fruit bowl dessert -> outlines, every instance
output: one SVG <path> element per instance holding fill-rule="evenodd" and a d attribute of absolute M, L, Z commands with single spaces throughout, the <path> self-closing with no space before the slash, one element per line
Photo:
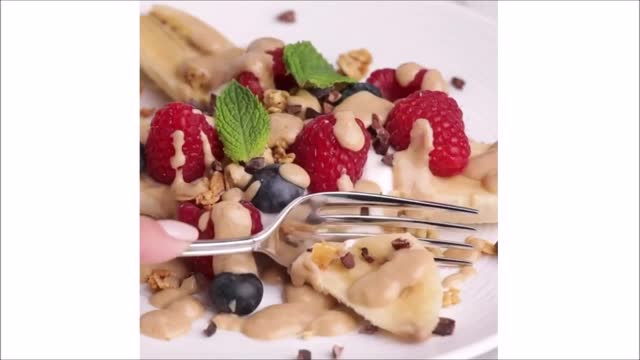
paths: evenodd
<path fill-rule="evenodd" d="M 365 80 L 373 56 L 363 48 L 340 56 L 336 70 L 310 41 L 287 43 L 272 37 L 259 38 L 240 48 L 216 30 L 187 13 L 165 6 L 155 6 L 140 18 L 141 68 L 148 83 L 171 99 L 158 110 L 142 109 L 140 131 L 140 214 L 158 219 L 177 219 L 198 228 L 200 239 L 229 239 L 257 234 L 290 202 L 306 193 L 330 191 L 354 191 L 389 194 L 407 198 L 448 203 L 479 209 L 479 214 L 464 214 L 435 210 L 376 209 L 391 215 L 470 224 L 497 224 L 497 143 L 478 143 L 466 135 L 463 113 L 455 99 L 448 94 L 448 83 L 439 70 L 411 62 L 372 71 Z M 140 321 L 142 335 L 168 340 L 189 334 L 196 319 L 210 317 L 202 336 L 212 336 L 217 330 L 238 332 L 250 338 L 265 340 L 337 336 L 355 332 L 387 334 L 399 340 L 424 341 L 433 336 L 452 335 L 456 321 L 441 316 L 441 309 L 459 303 L 460 285 L 477 271 L 471 265 L 446 275 L 437 267 L 433 257 L 442 255 L 474 262 L 482 256 L 497 256 L 497 242 L 470 236 L 465 241 L 473 250 L 427 248 L 415 238 L 439 238 L 438 228 L 386 227 L 377 227 L 378 235 L 350 240 L 349 244 L 317 243 L 285 269 L 263 255 L 245 253 L 175 259 L 166 263 L 141 266 L 141 281 L 150 291 L 149 303 L 157 309 L 142 314 Z M 266 286 L 281 287 L 283 301 L 265 306 L 262 302 Z M 297 231 L 283 226 L 280 231 Z"/>

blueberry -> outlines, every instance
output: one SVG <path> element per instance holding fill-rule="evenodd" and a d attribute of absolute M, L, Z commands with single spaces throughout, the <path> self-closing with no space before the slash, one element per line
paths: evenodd
<path fill-rule="evenodd" d="M 259 181 L 261 184 L 257 192 L 251 201 L 258 209 L 266 213 L 278 213 L 287 206 L 290 202 L 304 194 L 305 189 L 286 180 L 280 174 L 280 170 L 281 164 L 272 164 L 256 171 L 249 183 L 249 188 L 255 181 Z"/>
<path fill-rule="evenodd" d="M 361 91 L 367 91 L 376 96 L 382 97 L 381 91 L 375 86 L 369 83 L 363 82 L 365 83 L 356 83 L 349 86 L 342 91 L 341 96 L 338 100 L 334 105 L 339 105 L 343 101 L 350 96 L 355 94 Z"/>
<path fill-rule="evenodd" d="M 145 166 L 145 161 L 144 146 L 141 142 L 140 144 L 140 172 L 142 172 L 144 170 Z"/>
<path fill-rule="evenodd" d="M 261 302 L 263 295 L 263 286 L 257 275 L 250 273 L 240 274 L 236 274 L 228 272 L 224 272 L 216 275 L 209 288 L 209 294 L 216 310 L 223 313 L 234 313 L 238 315 L 245 315 L 249 314 L 255 310 Z"/>

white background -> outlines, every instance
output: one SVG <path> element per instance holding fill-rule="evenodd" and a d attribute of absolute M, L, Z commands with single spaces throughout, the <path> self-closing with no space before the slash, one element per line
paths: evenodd
<path fill-rule="evenodd" d="M 515 238 L 500 247 L 500 358 L 638 358 L 638 11 L 638 2 L 501 2 L 499 8 L 499 101 L 501 156 L 500 237 Z M 133 358 L 139 355 L 138 316 L 137 139 L 138 85 L 138 4 L 134 2 L 92 3 L 2 2 L 2 104 L 1 108 L 2 198 L 2 358 Z"/>

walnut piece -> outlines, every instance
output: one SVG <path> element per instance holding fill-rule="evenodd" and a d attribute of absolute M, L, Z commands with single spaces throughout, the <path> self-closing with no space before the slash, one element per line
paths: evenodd
<path fill-rule="evenodd" d="M 372 62 L 372 56 L 367 49 L 356 49 L 340 55 L 337 62 L 339 68 L 341 72 L 352 79 L 359 80 L 363 78 L 368 71 L 369 66 Z"/>
<path fill-rule="evenodd" d="M 147 279 L 147 283 L 152 291 L 158 291 L 163 289 L 172 288 L 178 288 L 180 282 L 178 278 L 174 276 L 174 274 L 168 270 L 164 269 L 154 269 L 151 273 Z"/>
<path fill-rule="evenodd" d="M 219 171 L 215 171 L 212 176 L 209 182 L 209 189 L 206 191 L 196 196 L 195 200 L 197 204 L 209 209 L 216 203 L 219 201 L 222 194 L 225 190 L 225 182 L 223 173 Z"/>
<path fill-rule="evenodd" d="M 284 111 L 287 107 L 290 94 L 286 91 L 273 89 L 267 89 L 264 93 L 264 104 L 266 108 L 269 113 L 280 113 Z"/>
<path fill-rule="evenodd" d="M 460 296 L 460 290 L 453 288 L 452 288 L 445 291 L 444 290 L 443 297 L 443 301 L 442 303 L 443 307 L 448 307 L 454 305 L 455 305 L 461 302 Z"/>
<path fill-rule="evenodd" d="M 287 153 L 285 149 L 286 147 L 286 143 L 281 145 L 280 141 L 277 146 L 273 147 L 272 154 L 273 152 L 273 158 L 275 162 L 275 163 L 279 163 L 283 164 L 288 163 L 292 163 L 295 159 L 295 154 L 293 153 Z"/>

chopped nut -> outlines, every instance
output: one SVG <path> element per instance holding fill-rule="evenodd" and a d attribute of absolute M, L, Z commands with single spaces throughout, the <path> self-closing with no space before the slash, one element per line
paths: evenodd
<path fill-rule="evenodd" d="M 292 163 L 295 159 L 295 153 L 287 153 L 285 149 L 286 149 L 287 145 L 285 141 L 279 141 L 276 146 L 272 148 L 273 158 L 275 163 Z"/>
<path fill-rule="evenodd" d="M 460 294 L 460 289 L 451 288 L 445 291 L 444 290 L 443 297 L 442 306 L 444 307 L 448 307 L 460 303 L 461 301 L 459 294 Z"/>
<path fill-rule="evenodd" d="M 337 360 L 341 358 L 341 355 L 344 349 L 344 346 L 334 345 L 332 349 L 332 359 Z"/>
<path fill-rule="evenodd" d="M 459 90 L 462 90 L 465 85 L 465 81 L 463 79 L 456 77 L 454 77 L 451 79 L 451 83 L 453 87 Z"/>
<path fill-rule="evenodd" d="M 408 240 L 400 238 L 396 238 L 398 239 L 394 239 L 391 244 L 394 249 L 397 250 L 408 248 L 412 247 L 411 246 L 411 244 Z"/>
<path fill-rule="evenodd" d="M 368 321 L 366 321 L 364 325 L 359 331 L 359 333 L 368 334 L 372 334 L 376 333 L 379 329 L 379 328 Z"/>
<path fill-rule="evenodd" d="M 455 328 L 455 320 L 448 318 L 440 317 L 437 325 L 433 332 L 436 335 L 447 336 L 452 334 Z"/>
<path fill-rule="evenodd" d="M 151 116 L 155 112 L 155 108 L 141 108 L 140 111 L 140 116 L 146 118 Z"/>
<path fill-rule="evenodd" d="M 348 269 L 352 269 L 355 265 L 355 261 L 353 255 L 349 252 L 339 258 L 341 261 L 344 267 Z"/>
<path fill-rule="evenodd" d="M 169 288 L 179 288 L 179 278 L 175 277 L 173 273 L 168 270 L 164 269 L 154 269 L 151 273 L 147 279 L 147 283 L 152 291 L 156 291 Z"/>
<path fill-rule="evenodd" d="M 287 108 L 288 100 L 290 95 L 287 91 L 272 89 L 268 89 L 264 91 L 263 102 L 269 113 L 279 113 L 285 111 Z"/>
<path fill-rule="evenodd" d="M 216 333 L 217 329 L 217 326 L 215 322 L 211 320 L 208 326 L 204 331 L 204 333 L 207 337 L 211 337 L 212 336 Z"/>
<path fill-rule="evenodd" d="M 288 10 L 281 13 L 277 16 L 277 20 L 284 23 L 293 23 L 296 21 L 295 12 L 292 10 Z"/>
<path fill-rule="evenodd" d="M 305 349 L 301 349 L 298 351 L 297 360 L 310 360 L 312 359 L 310 351 Z"/>
<path fill-rule="evenodd" d="M 388 151 L 389 147 L 390 134 L 386 128 L 382 124 L 378 115 L 374 113 L 372 116 L 372 123 L 371 127 L 374 138 L 373 143 L 373 147 L 375 152 L 380 155 L 386 155 Z"/>
<path fill-rule="evenodd" d="M 382 157 L 382 161 L 384 164 L 389 166 L 393 166 L 393 161 L 394 155 L 392 152 L 391 154 L 387 154 Z"/>
<path fill-rule="evenodd" d="M 224 176 L 222 172 L 217 171 L 213 173 L 213 174 L 209 182 L 209 189 L 206 191 L 197 195 L 195 199 L 197 205 L 201 205 L 209 210 L 212 206 L 219 201 L 222 194 L 225 190 L 225 183 Z"/>
<path fill-rule="evenodd" d="M 371 263 L 375 261 L 375 260 L 370 254 L 369 256 L 368 248 L 364 247 L 361 250 L 361 255 L 366 262 Z"/>
<path fill-rule="evenodd" d="M 361 80 L 368 71 L 369 66 L 372 62 L 372 55 L 365 49 L 359 49 L 357 50 L 353 50 L 339 56 L 337 63 L 341 72 L 347 76 L 356 80 Z"/>
<path fill-rule="evenodd" d="M 338 249 L 336 246 L 326 243 L 319 243 L 313 246 L 311 259 L 315 263 L 322 269 L 326 269 L 335 258 L 336 260 L 339 256 L 338 253 Z"/>
<path fill-rule="evenodd" d="M 247 186 L 252 177 L 252 176 L 245 171 L 243 167 L 235 163 L 231 163 L 224 168 L 225 189 L 230 189 L 235 187 L 244 188 Z"/>

